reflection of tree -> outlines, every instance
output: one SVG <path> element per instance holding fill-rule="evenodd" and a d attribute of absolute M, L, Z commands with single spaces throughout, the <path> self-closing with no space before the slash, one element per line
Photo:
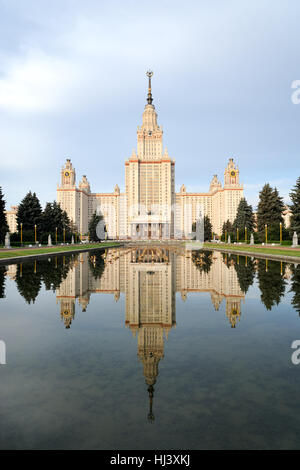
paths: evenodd
<path fill-rule="evenodd" d="M 39 293 L 41 286 L 41 273 L 38 266 L 36 262 L 26 262 L 26 263 L 18 265 L 17 269 L 16 278 L 16 282 L 18 290 L 27 303 L 34 302 Z"/>
<path fill-rule="evenodd" d="M 209 273 L 210 270 L 212 265 L 212 252 L 210 251 L 203 250 L 199 250 L 197 251 L 193 251 L 192 254 L 192 261 L 201 272 Z"/>
<path fill-rule="evenodd" d="M 5 296 L 5 281 L 6 267 L 2 265 L 0 265 L 0 298 L 4 298 Z"/>
<path fill-rule="evenodd" d="M 55 291 L 60 285 L 62 281 L 66 278 L 69 271 L 71 262 L 75 258 L 70 256 L 60 256 L 54 258 L 44 259 L 39 262 L 39 270 L 41 273 L 43 282 L 44 282 L 46 290 L 51 290 Z"/>
<path fill-rule="evenodd" d="M 247 257 L 242 256 L 232 255 L 232 257 L 234 260 L 234 266 L 236 271 L 239 284 L 241 290 L 246 294 L 250 286 L 253 284 L 255 275 L 255 266 L 254 261 Z"/>
<path fill-rule="evenodd" d="M 93 276 L 96 279 L 100 279 L 104 271 L 105 267 L 105 265 L 103 255 L 103 251 L 101 250 L 93 250 L 89 252 L 89 266 Z"/>
<path fill-rule="evenodd" d="M 285 285 L 286 283 L 281 273 L 281 266 L 279 262 L 267 260 L 258 260 L 258 276 L 259 286 L 261 293 L 261 300 L 267 309 L 267 310 L 271 310 L 274 305 L 278 305 L 282 296 L 284 295 L 285 291 Z"/>
<path fill-rule="evenodd" d="M 292 272 L 291 285 L 291 290 L 294 294 L 294 295 L 291 302 L 297 312 L 299 312 L 298 313 L 300 317 L 300 265 L 296 265 L 298 266 L 292 266 L 291 268 Z"/>

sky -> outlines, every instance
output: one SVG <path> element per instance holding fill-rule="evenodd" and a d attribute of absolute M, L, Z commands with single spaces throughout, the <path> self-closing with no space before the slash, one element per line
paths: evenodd
<path fill-rule="evenodd" d="M 159 122 L 164 131 L 164 143 L 175 162 L 176 191 L 184 183 L 189 191 L 208 192 L 210 180 L 215 173 L 223 183 L 224 170 L 229 158 L 234 158 L 239 168 L 247 199 L 255 208 L 261 188 L 267 182 L 277 187 L 286 202 L 300 172 L 299 155 L 300 94 L 292 86 L 300 87 L 300 56 L 299 0 L 150 0 L 0 0 L 0 183 L 8 206 L 19 203 L 29 190 L 36 192 L 42 204 L 55 199 L 61 168 L 67 158 L 71 158 L 76 170 L 77 184 L 84 173 L 89 178 L 92 192 L 112 192 L 116 183 L 124 190 L 124 162 L 136 146 L 136 131 L 141 122 L 147 91 L 147 78 L 145 73 L 149 68 L 153 70 L 152 91 Z"/>

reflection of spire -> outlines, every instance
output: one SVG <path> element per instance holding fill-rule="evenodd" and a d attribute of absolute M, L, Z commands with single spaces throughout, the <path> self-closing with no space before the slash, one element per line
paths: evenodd
<path fill-rule="evenodd" d="M 150 423 L 154 421 L 155 419 L 153 412 L 153 405 L 154 389 L 153 385 L 150 385 L 147 390 L 148 390 L 149 398 L 149 407 L 148 420 Z"/>
<path fill-rule="evenodd" d="M 152 105 L 153 100 L 152 97 L 151 83 L 151 79 L 153 75 L 153 72 L 149 70 L 150 71 L 147 71 L 146 75 L 148 76 L 149 80 L 148 90 L 147 103 L 150 105 Z"/>

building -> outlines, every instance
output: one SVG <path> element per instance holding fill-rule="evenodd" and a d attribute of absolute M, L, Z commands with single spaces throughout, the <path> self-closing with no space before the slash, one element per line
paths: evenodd
<path fill-rule="evenodd" d="M 147 100 L 142 118 L 142 125 L 137 127 L 137 150 L 133 150 L 131 155 L 125 162 L 125 192 L 121 193 L 117 184 L 112 193 L 92 193 L 86 176 L 83 176 L 77 188 L 75 169 L 68 158 L 61 171 L 61 181 L 57 188 L 57 200 L 75 225 L 80 234 L 86 234 L 88 230 L 88 223 L 93 213 L 97 211 L 103 215 L 109 238 L 125 239 L 129 238 L 152 239 L 188 238 L 192 230 L 192 224 L 198 219 L 200 214 L 209 216 L 212 223 L 214 233 L 221 234 L 223 223 L 228 220 L 234 221 L 239 202 L 243 195 L 243 187 L 239 181 L 239 169 L 231 157 L 225 169 L 223 187 L 216 174 L 213 176 L 208 193 L 188 193 L 184 184 L 179 193 L 175 193 L 175 160 L 169 156 L 167 149 L 163 147 L 163 131 L 157 122 L 157 114 L 153 103 L 151 82 L 152 72 L 147 72 L 149 82 Z"/>
<path fill-rule="evenodd" d="M 9 232 L 12 233 L 18 232 L 17 231 L 17 216 L 18 206 L 11 206 L 11 208 L 9 211 L 5 211 L 7 222 L 9 228 Z"/>
<path fill-rule="evenodd" d="M 65 328 L 70 329 L 78 314 L 78 306 L 84 313 L 88 308 L 91 296 L 96 294 L 113 295 L 116 303 L 123 293 L 125 298 L 125 326 L 137 340 L 137 357 L 142 366 L 149 399 L 149 407 L 148 418 L 151 422 L 154 418 L 153 402 L 154 398 L 154 389 L 159 373 L 159 364 L 164 359 L 165 341 L 176 326 L 176 292 L 180 293 L 183 301 L 197 292 L 209 293 L 214 310 L 220 313 L 230 328 L 236 328 L 242 314 L 242 304 L 245 300 L 245 295 L 240 286 L 234 263 L 227 263 L 227 254 L 225 260 L 220 252 L 208 253 L 211 265 L 210 270 L 198 269 L 203 253 L 196 252 L 200 261 L 193 259 L 193 253 L 184 249 L 182 244 L 145 244 L 137 243 L 136 246 L 99 251 L 97 256 L 102 256 L 104 261 L 104 269 L 101 276 L 96 278 L 91 270 L 94 260 L 90 252 L 81 253 L 71 262 L 69 271 L 56 291 L 56 297 L 60 312 L 60 317 Z"/>

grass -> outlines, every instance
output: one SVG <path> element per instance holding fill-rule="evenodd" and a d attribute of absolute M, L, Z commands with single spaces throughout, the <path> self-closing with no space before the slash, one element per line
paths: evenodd
<path fill-rule="evenodd" d="M 38 255 L 39 254 L 55 253 L 80 250 L 90 249 L 94 248 L 95 249 L 100 249 L 108 247 L 117 246 L 120 244 L 116 242 L 105 242 L 100 244 L 99 243 L 95 244 L 86 244 L 67 246 L 61 246 L 45 247 L 22 250 L 22 249 L 12 249 L 0 252 L 0 259 L 12 258 L 17 257 Z"/>
<path fill-rule="evenodd" d="M 239 246 L 231 244 L 230 245 L 226 244 L 222 244 L 204 243 L 205 248 L 216 248 L 220 250 L 225 251 L 229 250 L 238 252 L 239 251 L 246 251 L 250 253 L 265 254 L 271 254 L 284 256 L 295 257 L 300 257 L 300 250 L 298 249 L 293 250 L 289 249 L 289 250 L 283 248 L 261 247 L 243 244 L 245 245 L 239 245 Z"/>

